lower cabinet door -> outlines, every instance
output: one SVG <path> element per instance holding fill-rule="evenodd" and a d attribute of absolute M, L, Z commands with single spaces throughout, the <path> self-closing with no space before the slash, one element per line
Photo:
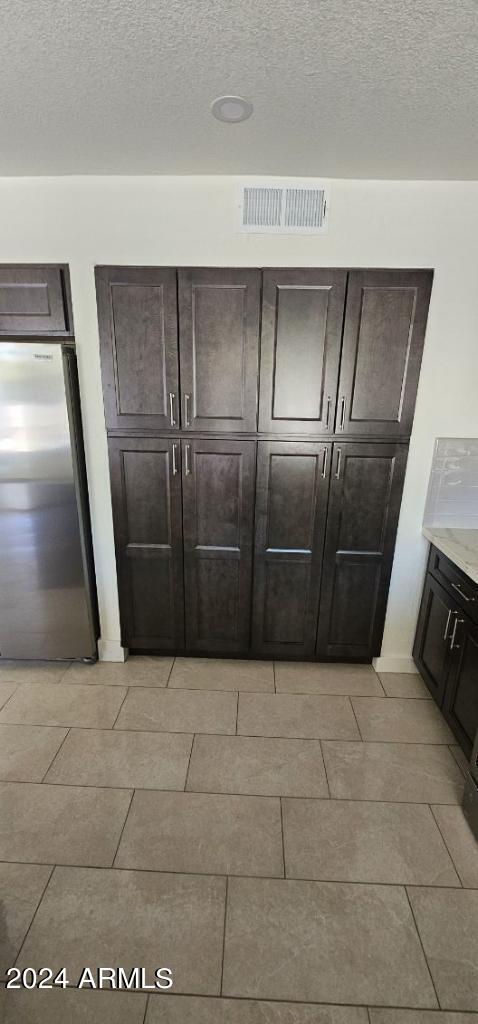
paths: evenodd
<path fill-rule="evenodd" d="M 317 640 L 318 658 L 371 660 L 380 650 L 407 453 L 406 445 L 360 442 L 334 444 L 331 469 L 331 479 Z"/>
<path fill-rule="evenodd" d="M 454 626 L 454 604 L 450 596 L 431 575 L 427 572 L 423 591 L 413 652 L 415 662 L 437 705 L 442 706 L 450 659 L 450 647 L 451 637 Z"/>
<path fill-rule="evenodd" d="M 478 726 L 478 627 L 461 612 L 457 612 L 452 627 L 452 658 L 449 677 L 446 687 L 443 704 L 443 713 L 467 757 L 470 756 Z"/>
<path fill-rule="evenodd" d="M 257 654 L 304 658 L 314 656 L 330 468 L 331 443 L 263 442 L 258 443 L 252 647 Z"/>
<path fill-rule="evenodd" d="M 133 649 L 146 650 L 174 649 L 184 647 L 184 614 L 180 444 L 169 439 L 110 438 L 109 442 L 116 552 L 119 584 L 122 642 Z"/>
<path fill-rule="evenodd" d="M 182 440 L 183 510 L 186 635 L 186 647 L 190 650 L 209 652 L 247 653 L 250 641 L 250 621 L 256 445 L 255 441 L 213 440 Z"/>

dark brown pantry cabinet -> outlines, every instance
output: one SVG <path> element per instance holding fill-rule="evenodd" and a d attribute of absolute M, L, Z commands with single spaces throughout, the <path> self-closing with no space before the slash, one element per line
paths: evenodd
<path fill-rule="evenodd" d="M 379 653 L 432 278 L 432 271 L 300 269 L 97 267 L 96 274 L 105 412 L 110 449 L 114 519 L 123 643 L 132 649 L 244 656 L 368 661 Z"/>

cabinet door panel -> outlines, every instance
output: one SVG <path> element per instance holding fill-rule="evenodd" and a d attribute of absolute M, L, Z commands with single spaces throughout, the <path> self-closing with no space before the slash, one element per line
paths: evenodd
<path fill-rule="evenodd" d="M 182 442 L 184 548 L 186 600 L 186 645 L 189 650 L 220 651 L 231 653 L 246 652 L 249 647 L 254 493 L 255 441 L 195 440 Z"/>
<path fill-rule="evenodd" d="M 116 438 L 109 441 L 116 551 L 119 583 L 122 641 L 126 646 L 139 649 L 172 649 L 184 646 L 181 486 L 179 444 L 167 439 Z M 175 450 L 173 462 L 173 443 Z"/>
<path fill-rule="evenodd" d="M 69 332 L 70 328 L 66 301 L 66 289 L 63 277 L 64 269 L 57 266 L 21 265 L 0 266 L 0 334 L 52 334 Z"/>
<path fill-rule="evenodd" d="M 275 442 L 259 442 L 257 483 L 253 618 L 253 648 L 258 653 L 281 656 L 310 657 L 314 653 L 323 543 L 324 537 L 331 446 L 317 443 Z"/>
<path fill-rule="evenodd" d="M 182 425 L 184 429 L 208 431 L 255 431 L 257 426 L 257 389 L 261 274 L 259 270 L 241 269 L 199 269 L 179 270 L 179 309 L 182 405 Z"/>
<path fill-rule="evenodd" d="M 432 271 L 383 271 L 350 271 L 345 315 L 343 345 L 336 424 L 336 429 L 350 433 L 384 435 L 396 437 L 409 435 L 411 431 L 432 281 Z"/>
<path fill-rule="evenodd" d="M 407 453 L 406 446 L 363 442 L 334 445 L 332 464 L 317 643 L 318 656 L 328 658 L 353 658 L 368 660 L 379 653 L 383 628 Z"/>
<path fill-rule="evenodd" d="M 97 267 L 96 278 L 106 424 L 108 428 L 170 429 L 179 425 L 176 270 L 164 268 L 141 268 Z"/>
<path fill-rule="evenodd" d="M 334 422 L 346 278 L 346 271 L 332 270 L 264 270 L 261 345 L 260 396 L 259 430 L 268 432 L 297 433 L 331 432 Z"/>
<path fill-rule="evenodd" d="M 424 586 L 413 652 L 414 659 L 423 678 L 437 704 L 442 705 L 448 671 L 450 655 L 450 637 L 454 622 L 455 604 L 449 595 L 431 575 L 427 573 Z"/>
<path fill-rule="evenodd" d="M 443 710 L 446 718 L 467 757 L 470 756 L 478 726 L 478 627 L 459 611 L 455 637 L 455 645 L 452 655 L 449 680 L 446 687 L 443 705 Z"/>

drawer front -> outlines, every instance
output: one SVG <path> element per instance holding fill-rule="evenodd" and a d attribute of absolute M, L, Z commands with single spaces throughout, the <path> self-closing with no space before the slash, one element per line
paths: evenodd
<path fill-rule="evenodd" d="M 473 621 L 478 624 L 478 585 L 471 580 L 452 562 L 436 548 L 432 544 L 428 564 L 428 571 L 443 585 L 466 612 Z"/>

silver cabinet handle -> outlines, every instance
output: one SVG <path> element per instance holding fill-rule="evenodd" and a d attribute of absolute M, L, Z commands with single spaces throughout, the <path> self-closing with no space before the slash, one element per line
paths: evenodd
<path fill-rule="evenodd" d="M 177 458 L 177 447 L 178 447 L 177 443 L 172 443 L 172 472 L 173 476 L 177 475 L 178 471 Z"/>
<path fill-rule="evenodd" d="M 185 423 L 186 428 L 190 425 L 189 412 L 190 395 L 185 393 L 184 398 Z"/>
<path fill-rule="evenodd" d="M 176 424 L 174 416 L 174 404 L 175 394 L 170 392 L 169 395 L 170 417 L 170 424 L 173 428 Z"/>
<path fill-rule="evenodd" d="M 463 623 L 464 619 L 459 619 L 456 611 L 454 616 L 456 616 L 452 633 L 450 646 L 450 650 L 456 649 L 460 647 L 460 645 L 455 643 L 456 632 L 458 625 Z"/>
<path fill-rule="evenodd" d="M 190 453 L 190 445 L 186 443 L 185 448 L 185 474 L 186 476 L 191 474 Z"/>
<path fill-rule="evenodd" d="M 448 632 L 450 621 L 452 614 L 454 614 L 451 609 L 449 609 L 448 614 L 446 625 L 443 637 L 444 642 L 448 639 Z"/>
<path fill-rule="evenodd" d="M 325 425 L 327 429 L 329 427 L 330 415 L 331 401 L 331 397 L 327 395 L 326 416 L 326 423 Z"/>
<path fill-rule="evenodd" d="M 346 401 L 346 397 L 342 395 L 341 402 L 340 427 L 340 430 L 344 431 L 345 425 L 345 419 Z"/>
<path fill-rule="evenodd" d="M 335 476 L 337 480 L 340 478 L 341 464 L 341 460 L 342 452 L 340 448 L 338 448 L 337 451 L 337 462 Z"/>
<path fill-rule="evenodd" d="M 327 471 L 328 455 L 328 449 L 324 446 L 323 452 L 323 456 L 322 477 L 325 478 L 326 476 Z"/>
<path fill-rule="evenodd" d="M 469 597 L 463 592 L 458 584 L 452 583 L 451 586 L 455 589 L 462 599 L 464 599 L 467 603 L 471 603 L 475 601 L 477 599 L 474 597 Z"/>

